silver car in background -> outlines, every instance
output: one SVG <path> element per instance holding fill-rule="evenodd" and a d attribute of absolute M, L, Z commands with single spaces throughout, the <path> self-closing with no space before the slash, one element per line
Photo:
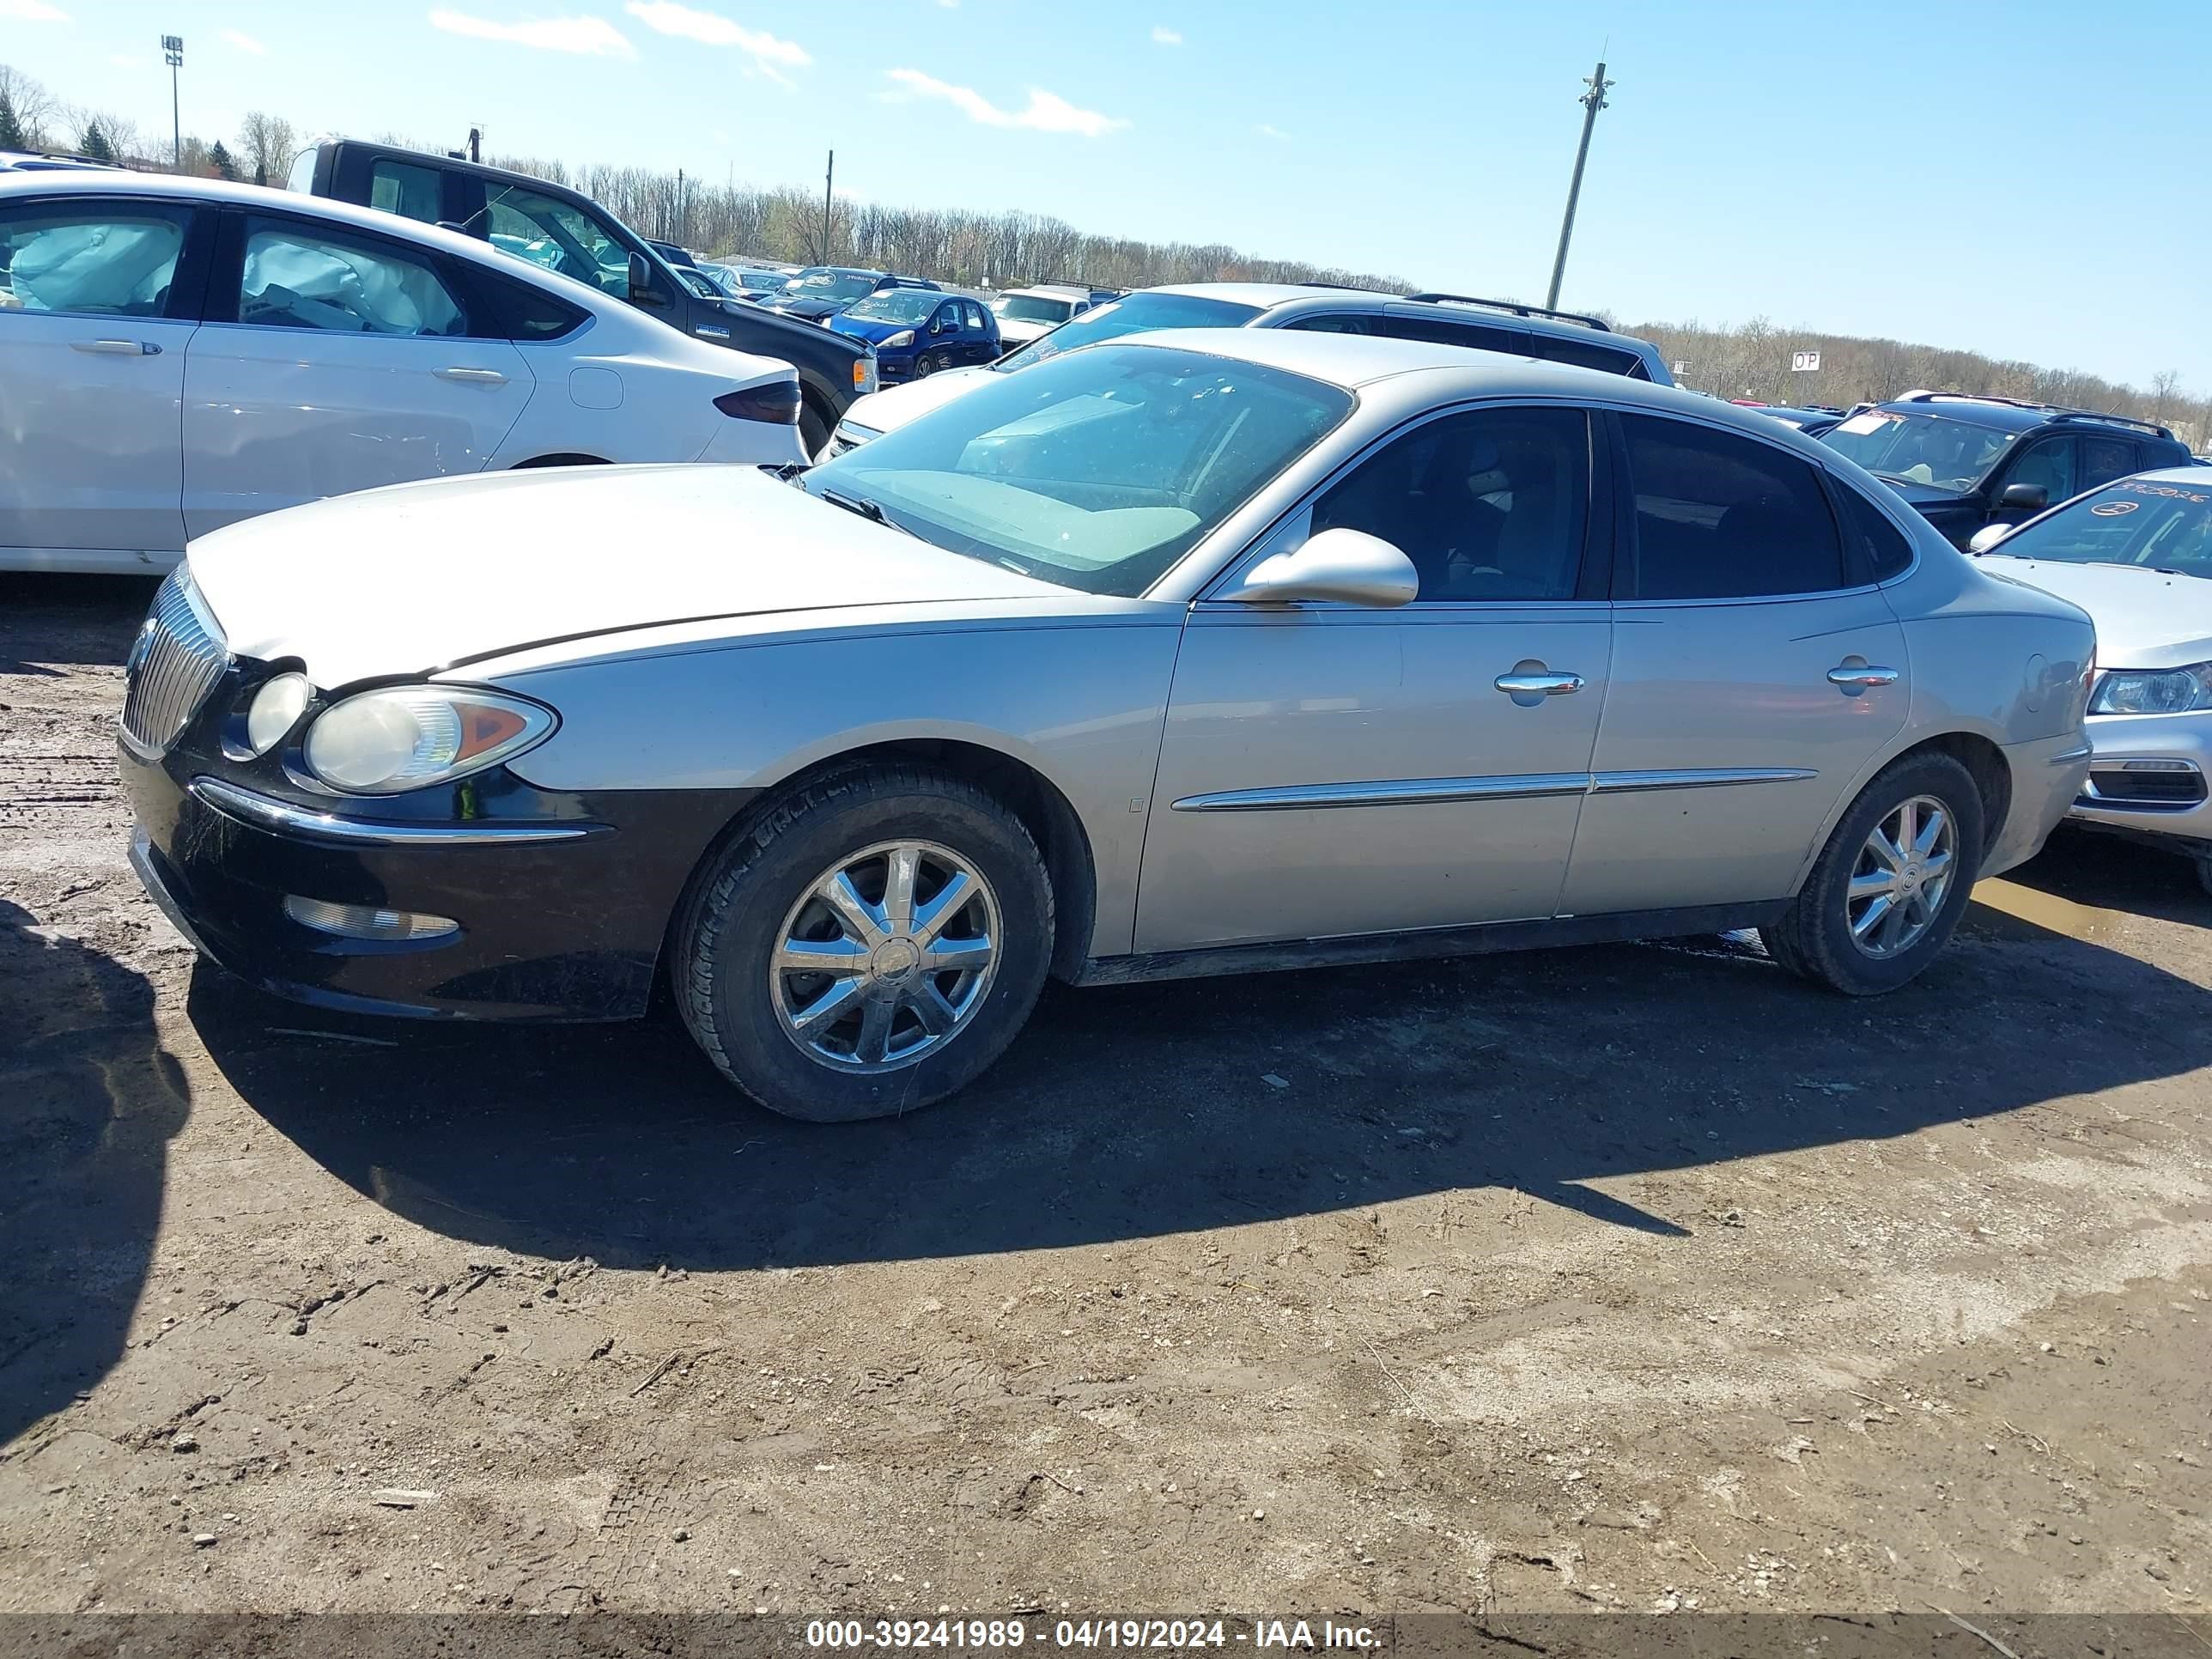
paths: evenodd
<path fill-rule="evenodd" d="M 1992 569 L 2068 599 L 2088 611 L 2099 629 L 2099 662 L 2086 725 L 2094 750 L 2088 778 L 2070 816 L 2087 827 L 2119 833 L 2191 859 L 2206 889 L 2212 887 L 2212 471 L 2192 465 L 2139 474 L 2087 491 L 2016 527 L 1987 526 L 1970 544 Z"/>
<path fill-rule="evenodd" d="M 1093 984 L 1756 927 L 1781 965 L 1846 994 L 1890 991 L 1923 969 L 1953 931 L 1975 878 L 2029 858 L 2081 788 L 2092 627 L 2072 605 L 1984 572 L 1854 465 L 1757 413 L 1622 377 L 1398 339 L 1245 329 L 1158 332 L 1065 354 L 788 480 L 750 469 L 600 469 L 401 487 L 235 526 L 195 544 L 134 649 L 121 757 L 140 824 L 133 857 L 151 892 L 209 955 L 275 991 L 331 1006 L 433 1017 L 613 1018 L 640 1014 L 660 975 L 712 1061 L 755 1099 L 802 1118 L 854 1120 L 920 1108 L 972 1080 L 1014 1039 L 1048 975 Z"/>

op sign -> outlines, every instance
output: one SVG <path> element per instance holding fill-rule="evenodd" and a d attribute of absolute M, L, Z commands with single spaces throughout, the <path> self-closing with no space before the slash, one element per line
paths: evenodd
<path fill-rule="evenodd" d="M 1791 368 L 1794 372 L 1817 372 L 1820 366 L 1820 352 L 1816 351 L 1797 351 L 1792 355 Z"/>

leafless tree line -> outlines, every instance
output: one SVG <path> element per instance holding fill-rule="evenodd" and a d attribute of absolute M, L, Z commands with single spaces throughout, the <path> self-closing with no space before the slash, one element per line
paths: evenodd
<path fill-rule="evenodd" d="M 2176 370 L 2160 372 L 2146 391 L 2075 369 L 2049 369 L 2025 361 L 1992 359 L 1980 354 L 1883 339 L 1839 336 L 1805 328 L 1779 328 L 1763 317 L 1734 327 L 1707 327 L 1692 323 L 1638 323 L 1629 331 L 1656 343 L 1682 383 L 1723 397 L 1847 407 L 1859 401 L 1880 401 L 1913 389 L 1976 392 L 2118 414 L 2165 424 L 2200 451 L 2212 437 L 2212 397 L 2187 397 Z M 1818 351 L 1820 368 L 1809 373 L 1792 370 L 1794 354 Z"/>

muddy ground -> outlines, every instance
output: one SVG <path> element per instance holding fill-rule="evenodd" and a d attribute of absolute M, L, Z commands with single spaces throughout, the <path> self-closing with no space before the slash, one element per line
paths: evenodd
<path fill-rule="evenodd" d="M 342 1021 L 266 999 L 196 961 L 130 876 L 110 737 L 144 583 L 0 577 L 0 1609 L 1262 1610 L 1907 1609 L 2201 1613 L 2212 1589 L 2212 906 L 2182 862 L 2081 837 L 1983 890 L 1966 933 L 1923 981 L 1879 1003 L 1824 996 L 1722 939 L 1082 993 L 1054 991 L 1009 1058 L 964 1099 L 904 1122 L 830 1130 L 781 1122 L 730 1094 L 671 1025 L 518 1032 Z"/>

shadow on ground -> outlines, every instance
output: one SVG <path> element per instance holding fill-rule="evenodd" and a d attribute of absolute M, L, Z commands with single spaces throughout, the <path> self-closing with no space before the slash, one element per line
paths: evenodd
<path fill-rule="evenodd" d="M 185 1122 L 191 1097 L 179 1066 L 161 1047 L 154 1024 L 154 990 L 143 976 L 79 942 L 34 929 L 31 915 L 0 899 L 0 1444 L 94 1386 L 119 1358 L 146 1279 L 160 1223 L 167 1144 Z"/>
<path fill-rule="evenodd" d="M 1909 1132 L 2192 1069 L 2212 1060 L 2212 994 L 2101 945 L 2005 916 L 2001 927 L 1975 924 L 1921 981 L 1881 1000 L 1849 1000 L 1803 987 L 1734 938 L 1048 994 L 1030 1028 L 1001 1064 L 963 1097 L 907 1120 L 828 1129 L 782 1121 L 729 1091 L 671 1021 L 626 1027 L 513 1030 L 341 1021 L 272 1001 L 203 963 L 189 1005 L 206 1045 L 241 1097 L 320 1163 L 392 1212 L 447 1235 L 558 1258 L 588 1254 L 610 1265 L 738 1268 L 934 1257 L 1091 1243 L 1331 1211 L 1449 1188 L 1511 1186 L 1607 1223 L 1672 1235 L 1700 1218 L 1656 1214 L 1587 1185 L 1720 1160 Z"/>
<path fill-rule="evenodd" d="M 0 616 L 7 619 L 0 652 L 0 674 L 45 675 L 52 672 L 50 665 L 120 665 L 158 586 L 158 577 L 98 577 L 31 574 L 0 574 Z"/>

